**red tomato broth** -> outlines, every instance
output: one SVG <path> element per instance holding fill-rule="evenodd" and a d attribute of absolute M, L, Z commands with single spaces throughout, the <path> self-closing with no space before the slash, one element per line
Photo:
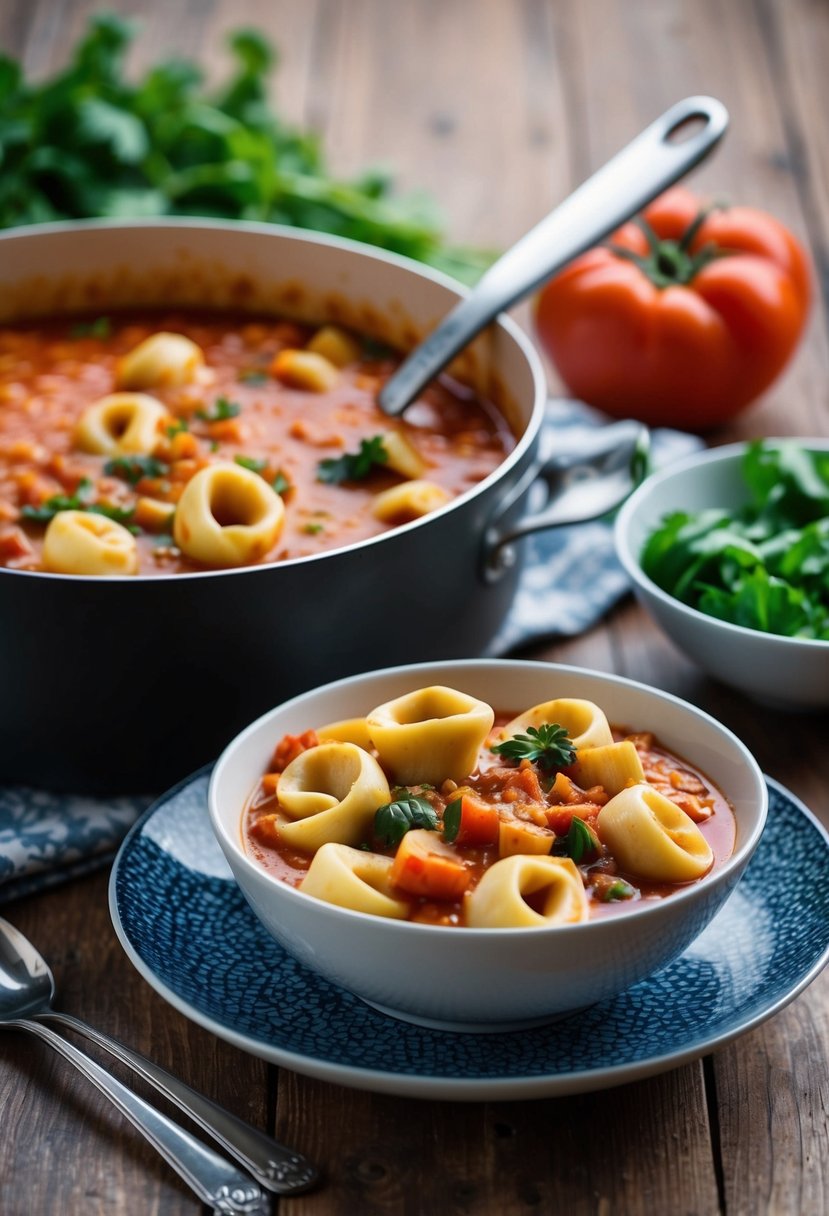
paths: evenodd
<path fill-rule="evenodd" d="M 276 318 L 176 311 L 169 313 L 119 313 L 107 318 L 108 334 L 75 336 L 77 319 L 0 327 L 0 566 L 39 571 L 44 525 L 25 520 L 21 507 L 37 507 L 56 495 L 73 495 L 84 478 L 93 481 L 95 500 L 128 510 L 141 495 L 174 503 L 189 478 L 205 464 L 242 458 L 265 462 L 268 480 L 280 474 L 288 480 L 284 529 L 263 563 L 316 554 L 386 532 L 392 526 L 373 517 L 370 509 L 376 494 L 405 480 L 391 471 L 377 466 L 365 480 L 326 485 L 317 478 L 319 461 L 357 451 L 362 440 L 396 428 L 415 446 L 427 467 L 423 475 L 455 498 L 497 469 L 516 439 L 495 407 L 446 375 L 426 390 L 401 421 L 390 421 L 375 404 L 378 389 L 400 363 L 398 354 L 365 346 L 360 360 L 341 369 L 335 387 L 319 392 L 290 387 L 268 372 L 274 357 L 284 349 L 302 349 L 316 329 Z M 161 478 L 142 479 L 135 487 L 102 471 L 107 459 L 78 450 L 73 443 L 73 427 L 86 407 L 117 389 L 117 363 L 149 335 L 165 331 L 186 335 L 203 350 L 211 382 L 145 389 L 170 411 L 172 424 L 183 419 L 194 440 L 177 456 L 174 438 L 162 434 L 158 454 L 170 470 Z M 184 556 L 165 535 L 137 534 L 140 575 L 190 572 L 208 568 Z M 198 419 L 197 412 L 213 413 L 220 397 L 241 407 L 235 418 L 213 422 Z"/>
<path fill-rule="evenodd" d="M 590 874 L 606 873 L 630 883 L 637 891 L 636 898 L 604 902 L 592 896 L 589 900 L 590 920 L 621 913 L 644 902 L 659 900 L 707 878 L 727 861 L 735 848 L 736 826 L 733 811 L 725 795 L 698 769 L 684 759 L 662 747 L 650 732 L 633 732 L 613 726 L 613 740 L 632 739 L 639 754 L 647 781 L 680 805 L 687 797 L 686 791 L 675 786 L 676 781 L 700 791 L 697 824 L 713 852 L 713 863 L 705 875 L 691 883 L 655 883 L 620 870 L 606 848 L 592 864 L 579 867 L 590 896 Z M 410 790 L 425 797 L 438 813 L 440 832 L 445 809 L 464 789 L 506 811 L 520 804 L 529 821 L 549 826 L 559 814 L 570 819 L 576 813 L 593 828 L 601 803 L 559 801 L 551 790 L 542 791 L 547 812 L 535 800 L 522 803 L 520 791 L 529 792 L 540 786 L 534 765 L 524 760 L 517 766 L 508 766 L 488 748 L 496 730 L 517 715 L 498 712 L 492 733 L 479 754 L 476 770 L 461 784 L 447 781 L 441 789 L 423 791 L 419 786 L 391 788 Z M 241 829 L 244 850 L 275 878 L 299 888 L 314 856 L 287 847 L 273 827 L 279 799 L 273 791 L 273 771 L 261 779 L 243 812 Z M 409 920 L 419 923 L 464 926 L 464 900 L 431 900 L 424 897 L 411 897 L 397 888 L 395 897 L 410 900 Z M 467 894 L 500 856 L 498 845 L 478 846 L 453 844 L 471 874 Z M 317 740 L 313 731 L 280 740 L 274 753 L 293 759 L 304 746 L 316 746 Z M 369 837 L 365 843 L 374 852 L 393 857 L 396 851 Z M 532 895 L 526 901 L 533 907 Z"/>

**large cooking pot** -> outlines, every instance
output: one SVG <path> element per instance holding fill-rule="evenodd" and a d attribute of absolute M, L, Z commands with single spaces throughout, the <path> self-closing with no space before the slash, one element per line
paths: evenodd
<path fill-rule="evenodd" d="M 0 780 L 94 793 L 158 790 L 214 756 L 242 725 L 282 699 L 319 683 L 378 666 L 482 653 L 510 608 L 522 562 L 501 560 L 503 535 L 538 525 L 521 519 L 535 474 L 545 394 L 544 373 L 529 341 L 509 319 L 503 317 L 459 358 L 453 370 L 496 402 L 519 437 L 515 449 L 491 476 L 434 514 L 396 530 L 342 549 L 275 565 L 164 577 L 95 578 L 0 569 Z M 285 313 L 314 321 L 337 320 L 406 350 L 429 331 L 457 300 L 460 290 L 452 281 L 411 262 L 340 240 L 275 227 L 200 221 L 127 223 L 88 222 L 17 230 L 0 236 L 0 320 L 79 311 L 102 313 L 124 306 L 177 305 Z"/>

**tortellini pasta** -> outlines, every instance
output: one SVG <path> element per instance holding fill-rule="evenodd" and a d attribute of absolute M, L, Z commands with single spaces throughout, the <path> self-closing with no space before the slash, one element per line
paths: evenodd
<path fill-rule="evenodd" d="M 234 463 L 219 462 L 199 470 L 185 486 L 177 507 L 174 520 L 174 540 L 186 556 L 210 566 L 234 566 L 257 561 L 264 557 L 276 542 L 283 528 L 285 508 L 282 499 L 261 476 Z"/>
<path fill-rule="evenodd" d="M 76 446 L 85 452 L 108 456 L 152 453 L 160 438 L 160 426 L 169 416 L 163 404 L 154 397 L 144 393 L 122 392 L 108 395 L 93 403 L 84 410 L 75 426 L 73 438 Z"/>
<path fill-rule="evenodd" d="M 618 793 L 627 786 L 643 782 L 645 778 L 641 760 L 634 744 L 628 740 L 598 746 L 583 748 L 579 751 L 575 764 L 568 770 L 572 778 L 584 789 L 600 784 L 611 797 Z"/>
<path fill-rule="evenodd" d="M 391 800 L 388 780 L 374 757 L 354 744 L 331 742 L 304 751 L 288 764 L 279 779 L 277 791 L 278 803 L 288 820 L 278 824 L 279 835 L 294 848 L 311 853 L 327 842 L 351 845 L 359 843 L 369 831 L 377 808 Z"/>
<path fill-rule="evenodd" d="M 625 789 L 609 801 L 599 813 L 597 824 L 599 835 L 623 868 L 631 873 L 656 882 L 681 883 L 698 879 L 709 870 L 713 862 L 713 852 L 705 837 L 691 818 L 672 801 L 649 785 L 642 783 Z"/>
<path fill-rule="evenodd" d="M 447 503 L 451 499 L 449 493 L 436 483 L 426 480 L 410 480 L 381 492 L 374 498 L 372 512 L 379 521 L 391 524 L 409 522 L 425 516 Z"/>
<path fill-rule="evenodd" d="M 199 378 L 204 370 L 204 356 L 200 347 L 184 335 L 167 332 L 158 332 L 146 338 L 121 360 L 117 374 L 117 384 L 123 388 L 138 389 L 154 387 L 173 387 L 190 383 Z"/>
<path fill-rule="evenodd" d="M 404 784 L 438 783 L 448 778 L 460 781 L 472 771 L 476 764 L 478 753 L 494 722 L 494 712 L 489 705 L 457 690 L 443 686 L 430 686 L 404 695 L 375 708 L 366 718 L 369 735 L 383 766 L 397 782 Z"/>
<path fill-rule="evenodd" d="M 409 904 L 395 896 L 390 877 L 393 859 L 379 854 L 352 848 L 346 845 L 330 842 L 323 845 L 316 853 L 306 876 L 300 885 L 300 890 L 319 899 L 347 908 L 389 918 L 402 919 L 408 915 Z"/>
<path fill-rule="evenodd" d="M 575 748 L 579 751 L 583 748 L 602 746 L 613 743 L 612 733 L 604 712 L 595 703 L 584 699 L 560 698 L 533 707 L 507 723 L 497 735 L 501 741 L 526 732 L 528 727 L 536 728 L 546 723 L 555 723 L 565 728 Z"/>
<path fill-rule="evenodd" d="M 45 570 L 53 573 L 103 576 L 134 575 L 139 571 L 136 538 L 122 525 L 100 514 L 73 510 L 59 511 L 50 522 L 46 530 L 43 547 L 43 565 Z"/>
<path fill-rule="evenodd" d="M 366 718 L 352 718 L 329 723 L 316 729 L 316 734 L 320 742 L 334 741 L 354 743 L 365 750 L 370 750 L 372 746 Z"/>
<path fill-rule="evenodd" d="M 504 927 L 542 927 L 577 923 L 588 919 L 588 902 L 581 876 L 574 862 L 568 858 L 544 856 L 513 855 L 499 860 L 486 871 L 477 886 L 466 899 L 466 919 L 469 926 L 475 928 Z M 527 900 L 531 896 L 539 912 Z"/>

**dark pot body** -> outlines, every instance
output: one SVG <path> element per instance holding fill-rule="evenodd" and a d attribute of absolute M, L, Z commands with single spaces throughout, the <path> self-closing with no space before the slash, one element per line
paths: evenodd
<path fill-rule="evenodd" d="M 518 574 L 517 564 L 492 581 L 482 576 L 486 527 L 520 512 L 536 451 L 544 393 L 543 374 L 528 342 L 509 321 L 494 325 L 483 354 L 470 351 L 461 373 L 480 382 L 484 373 L 490 395 L 501 395 L 520 442 L 495 475 L 433 516 L 351 548 L 272 566 L 159 578 L 75 578 L 0 570 L 0 781 L 98 794 L 158 791 L 218 754 L 239 728 L 286 697 L 334 678 L 386 665 L 482 654 L 509 610 Z M 244 308 L 280 312 L 289 298 L 293 313 L 350 322 L 387 339 L 410 343 L 431 327 L 458 297 L 452 283 L 408 263 L 340 242 L 270 228 L 203 223 L 49 226 L 0 236 L 0 280 L 8 319 L 25 313 L 158 302 L 223 306 L 238 299 L 244 282 Z"/>

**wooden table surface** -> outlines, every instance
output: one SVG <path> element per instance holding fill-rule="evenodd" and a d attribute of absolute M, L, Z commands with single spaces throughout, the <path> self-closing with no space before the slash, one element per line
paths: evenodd
<path fill-rule="evenodd" d="M 765 207 L 793 226 L 816 259 L 817 299 L 806 340 L 784 380 L 719 440 L 761 435 L 829 435 L 826 299 L 829 270 L 829 113 L 825 84 L 829 48 L 829 7 L 817 0 L 629 0 L 357 0 L 148 2 L 120 0 L 107 7 L 146 19 L 130 63 L 137 68 L 173 51 L 202 58 L 211 71 L 222 71 L 224 32 L 257 23 L 282 49 L 275 98 L 285 114 L 322 132 L 333 166 L 345 174 L 377 160 L 397 166 L 401 186 L 427 188 L 441 201 L 452 236 L 466 242 L 505 247 L 670 103 L 690 93 L 710 92 L 727 103 L 733 121 L 726 142 L 696 180 L 709 192 Z M 280 1071 L 214 1038 L 172 1009 L 138 976 L 113 935 L 107 908 L 107 873 L 101 872 L 50 892 L 5 905 L 3 912 L 38 944 L 57 972 L 61 1006 L 146 1052 L 234 1111 L 303 1149 L 326 1173 L 321 1189 L 278 1205 L 296 1216 L 366 1213 L 760 1213 L 819 1215 L 829 1210 L 829 971 L 776 1017 L 711 1056 L 649 1080 L 590 1095 L 528 1102 L 455 1104 L 370 1095 Z M 39 1043 L 8 1034 L 0 1066 L 0 1210 L 7 1216 L 65 1213 L 190 1213 L 199 1206 L 171 1171 L 74 1071 Z M 535 647 L 531 655 L 622 673 L 678 694 L 713 713 L 742 737 L 762 764 L 829 824 L 829 753 L 826 715 L 780 717 L 706 678 L 654 630 L 630 601 L 583 637 Z M 18 0 L 0 8 L 0 44 L 39 76 L 60 64 L 96 4 L 67 0 Z"/>

